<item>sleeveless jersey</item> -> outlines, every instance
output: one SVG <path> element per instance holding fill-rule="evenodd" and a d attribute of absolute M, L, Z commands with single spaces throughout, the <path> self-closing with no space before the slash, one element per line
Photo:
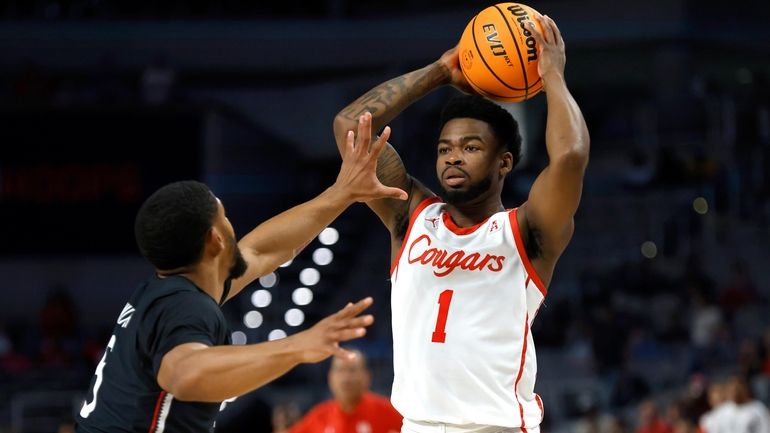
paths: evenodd
<path fill-rule="evenodd" d="M 210 346 L 229 344 L 230 338 L 226 321 L 218 304 L 208 295 L 183 276 L 162 277 L 152 276 L 136 290 L 120 313 L 104 354 L 98 365 L 85 401 L 77 416 L 76 432 L 81 433 L 111 433 L 116 432 L 135 433 L 212 432 L 221 404 L 177 400 L 159 386 L 156 379 L 163 356 L 177 345 L 196 341 Z"/>
<path fill-rule="evenodd" d="M 440 198 L 432 197 L 420 203 L 413 213 L 402 246 L 391 271 L 392 292 L 391 296 L 394 349 L 394 381 L 392 393 L 393 406 L 409 420 L 453 424 L 474 424 L 526 429 L 538 426 L 543 418 L 542 402 L 534 390 L 536 374 L 536 357 L 530 327 L 546 294 L 546 289 L 527 257 L 517 223 L 515 209 L 496 213 L 480 224 L 469 228 L 456 227 Z"/>

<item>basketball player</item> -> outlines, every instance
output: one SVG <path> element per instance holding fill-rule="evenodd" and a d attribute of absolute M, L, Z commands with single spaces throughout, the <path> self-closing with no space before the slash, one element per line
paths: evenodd
<path fill-rule="evenodd" d="M 386 197 L 399 200 L 407 199 L 404 191 L 383 186 L 376 178 L 376 162 L 388 136 L 388 131 L 370 147 L 371 122 L 367 119 L 358 126 L 358 139 L 355 143 L 352 132 L 347 136 L 342 166 L 335 183 L 316 198 L 293 208 L 259 225 L 236 244 L 234 230 L 227 218 L 222 204 L 205 185 L 192 181 L 177 182 L 159 189 L 140 207 L 135 224 L 135 235 L 141 252 L 156 269 L 156 274 L 142 283 L 122 310 L 77 419 L 79 432 L 197 432 L 212 431 L 221 402 L 248 392 L 280 376 L 300 363 L 315 363 L 334 355 L 350 358 L 353 354 L 340 348 L 338 342 L 361 337 L 374 319 L 369 315 L 359 316 L 372 302 L 371 297 L 351 304 L 305 331 L 277 341 L 243 346 L 229 346 L 229 333 L 220 306 L 255 279 L 274 270 L 288 260 L 352 203 Z"/>
<path fill-rule="evenodd" d="M 542 401 L 534 392 L 536 359 L 530 327 L 547 292 L 557 260 L 573 235 L 573 217 L 579 204 L 589 151 L 589 137 L 582 114 L 567 88 L 564 77 L 565 47 L 559 30 L 551 18 L 538 16 L 544 33 L 531 26 L 539 49 L 539 73 L 547 93 L 548 114 L 545 138 L 549 161 L 532 186 L 526 203 L 507 211 L 500 199 L 504 181 L 519 160 L 521 140 L 516 121 L 501 107 L 474 94 L 450 101 L 445 108 L 437 144 L 436 170 L 442 191 L 441 199 L 408 174 L 396 151 L 388 145 L 380 156 L 378 175 L 383 184 L 409 191 L 409 202 L 385 199 L 367 202 L 391 233 L 392 324 L 394 344 L 394 381 L 391 401 L 404 418 L 403 432 L 538 432 L 543 415 Z M 343 109 L 335 119 L 334 128 L 340 150 L 344 150 L 347 132 L 354 128 L 360 112 L 372 117 L 375 130 L 389 122 L 405 108 L 438 87 L 449 84 L 470 92 L 458 63 L 458 50 L 454 47 L 434 63 L 381 84 Z"/>

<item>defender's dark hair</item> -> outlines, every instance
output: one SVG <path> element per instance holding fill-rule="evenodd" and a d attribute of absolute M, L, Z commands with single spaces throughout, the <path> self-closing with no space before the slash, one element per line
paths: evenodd
<path fill-rule="evenodd" d="M 213 224 L 217 211 L 217 201 L 208 186 L 196 181 L 181 181 L 166 185 L 155 192 L 143 203 L 137 214 L 134 228 L 136 241 L 143 256 L 159 270 L 170 270 L 196 263 L 202 257 L 205 236 Z"/>
<path fill-rule="evenodd" d="M 450 99 L 443 108 L 441 115 L 440 128 L 444 127 L 447 122 L 456 118 L 470 118 L 480 120 L 489 124 L 500 146 L 500 152 L 509 151 L 513 156 L 513 168 L 517 165 L 521 157 L 521 148 L 522 140 L 519 130 L 518 123 L 508 111 L 495 103 L 477 95 L 461 95 Z"/>

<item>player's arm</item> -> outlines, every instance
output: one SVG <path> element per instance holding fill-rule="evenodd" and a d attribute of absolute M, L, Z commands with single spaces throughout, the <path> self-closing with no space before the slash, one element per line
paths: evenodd
<path fill-rule="evenodd" d="M 469 89 L 460 70 L 457 49 L 453 48 L 445 53 L 439 60 L 422 68 L 405 74 L 378 85 L 341 110 L 335 117 L 333 127 L 338 148 L 343 152 L 347 132 L 354 129 L 360 117 L 366 113 L 372 113 L 372 132 L 378 131 L 414 102 L 441 86 L 451 84 L 463 90 Z M 404 234 L 398 232 L 405 228 L 404 224 L 415 207 L 425 198 L 434 194 L 410 176 L 407 172 L 398 154 L 390 144 L 386 144 L 378 162 L 377 176 L 384 185 L 400 188 L 408 192 L 411 199 L 407 202 L 385 198 L 368 202 L 367 205 L 377 214 L 394 238 L 399 238 Z"/>
<path fill-rule="evenodd" d="M 545 139 L 550 164 L 539 175 L 531 188 L 527 202 L 521 207 L 528 233 L 533 234 L 527 241 L 536 244 L 541 256 L 532 258 L 533 264 L 544 282 L 548 284 L 556 262 L 571 238 L 574 230 L 574 215 L 581 199 L 583 179 L 589 157 L 589 134 L 580 109 L 567 88 L 564 76 L 564 68 L 566 59 L 564 43 L 558 28 L 550 16 L 538 17 L 543 29 L 541 35 L 534 26 L 530 28 L 540 47 L 539 71 L 545 87 L 548 109 Z"/>
<path fill-rule="evenodd" d="M 299 364 L 319 362 L 333 355 L 351 357 L 356 355 L 339 347 L 338 343 L 365 336 L 365 328 L 373 323 L 372 315 L 359 315 L 373 303 L 370 297 L 349 305 L 336 313 L 325 318 L 309 329 L 286 338 L 259 344 L 236 346 L 210 346 L 194 342 L 181 344 L 168 351 L 162 358 L 157 376 L 158 385 L 181 401 L 218 402 L 247 393 L 281 376 Z"/>
<path fill-rule="evenodd" d="M 287 261 L 294 258 L 299 251 L 349 206 L 356 201 L 363 202 L 384 197 L 394 201 L 405 201 L 407 194 L 401 189 L 383 186 L 377 179 L 376 172 L 378 158 L 388 139 L 390 131 L 387 127 L 370 148 L 371 132 L 371 119 L 367 119 L 356 125 L 359 138 L 354 139 L 352 132 L 344 136 L 343 163 L 335 183 L 314 199 L 294 207 L 262 223 L 241 239 L 238 244 L 248 265 L 246 273 L 241 277 L 233 281 L 228 299 L 236 295 L 247 285 L 256 279 L 274 270 Z"/>

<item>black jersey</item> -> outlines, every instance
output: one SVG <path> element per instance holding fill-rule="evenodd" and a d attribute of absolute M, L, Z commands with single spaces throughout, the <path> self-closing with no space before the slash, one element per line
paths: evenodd
<path fill-rule="evenodd" d="M 230 344 L 227 325 L 219 305 L 208 295 L 186 278 L 179 276 L 161 278 L 154 276 L 145 281 L 134 293 L 118 317 L 116 326 L 97 368 L 86 400 L 77 417 L 77 431 L 90 433 L 123 432 L 161 433 L 184 432 L 212 432 L 220 404 L 179 401 L 159 387 L 156 380 L 162 358 L 169 351 L 182 343 L 199 342 L 210 346 Z"/>

